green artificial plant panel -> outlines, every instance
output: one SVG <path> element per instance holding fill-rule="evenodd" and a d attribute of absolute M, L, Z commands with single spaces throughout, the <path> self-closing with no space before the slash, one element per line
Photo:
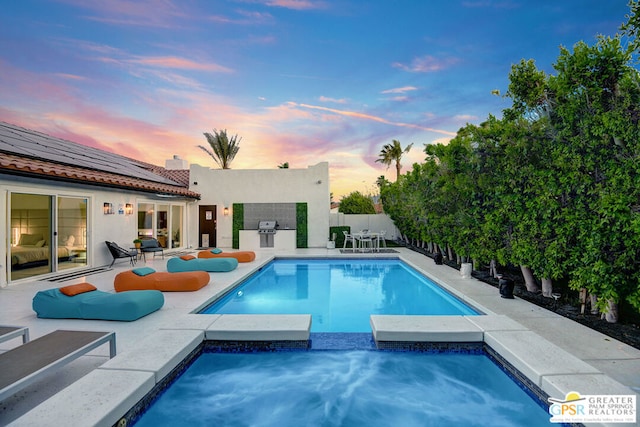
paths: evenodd
<path fill-rule="evenodd" d="M 296 248 L 308 248 L 308 210 L 307 203 L 296 203 Z"/>
<path fill-rule="evenodd" d="M 244 204 L 239 203 L 233 204 L 233 208 L 232 241 L 232 247 L 235 249 L 239 249 L 239 236 L 240 232 L 244 227 Z"/>

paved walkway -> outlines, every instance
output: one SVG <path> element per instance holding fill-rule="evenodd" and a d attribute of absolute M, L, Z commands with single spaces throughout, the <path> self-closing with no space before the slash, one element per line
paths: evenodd
<path fill-rule="evenodd" d="M 458 271 L 445 265 L 435 265 L 432 259 L 403 248 L 399 248 L 400 255 L 410 263 L 432 277 L 436 281 L 458 293 L 462 298 L 473 301 L 493 313 L 505 315 L 595 368 L 612 379 L 640 393 L 640 351 L 556 314 L 517 298 L 512 300 L 500 298 L 497 289 L 475 279 L 463 279 Z M 118 262 L 113 270 L 70 280 L 63 283 L 44 281 L 25 282 L 0 289 L 0 325 L 13 325 L 29 327 L 31 340 L 58 329 L 96 330 L 115 331 L 119 355 L 133 348 L 141 339 L 171 324 L 173 320 L 197 309 L 228 287 L 266 262 L 275 254 L 271 251 L 257 252 L 256 261 L 240 265 L 237 270 L 227 273 L 213 273 L 210 285 L 196 292 L 174 293 L 165 293 L 165 306 L 159 311 L 134 322 L 89 321 L 66 319 L 37 319 L 31 308 L 31 300 L 37 291 L 85 281 L 90 282 L 103 291 L 113 291 L 113 279 L 116 273 L 129 269 L 128 262 Z M 108 349 L 99 349 L 89 355 L 80 358 L 44 380 L 31 386 L 0 404 L 0 426 L 9 423 L 94 369 L 108 360 Z M 341 255 L 339 250 L 308 249 L 282 255 L 353 257 L 360 255 L 347 254 Z M 165 270 L 166 261 L 159 259 L 148 259 L 145 264 L 160 271 Z M 0 344 L 0 352 L 21 345 L 21 340 L 17 338 Z M 541 354 L 541 360 L 553 359 L 553 355 Z M 600 390 L 600 394 L 606 394 L 608 390 Z"/>

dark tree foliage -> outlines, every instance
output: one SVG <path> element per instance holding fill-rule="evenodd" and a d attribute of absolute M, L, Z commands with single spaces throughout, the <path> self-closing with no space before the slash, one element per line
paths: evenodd
<path fill-rule="evenodd" d="M 615 37 L 599 37 L 593 46 L 580 41 L 571 49 L 561 48 L 552 75 L 538 70 L 533 60 L 523 60 L 512 66 L 507 95 L 513 102 L 500 119 L 491 116 L 481 125 L 467 125 L 446 145 L 427 145 L 425 163 L 417 164 L 394 183 L 382 181 L 379 186 L 384 207 L 406 238 L 452 248 L 458 254 L 484 262 L 494 259 L 503 264 L 526 266 L 545 284 L 560 278 L 568 279 L 570 286 L 598 296 L 601 309 L 624 300 L 640 311 L 640 75 L 635 67 L 634 57 L 640 50 L 637 38 L 640 10 L 637 1 L 631 1 L 629 21 Z"/>
<path fill-rule="evenodd" d="M 346 214 L 376 214 L 372 199 L 369 197 L 364 195 L 357 191 L 355 191 L 346 196 L 341 199 L 339 207 L 339 212 Z"/>

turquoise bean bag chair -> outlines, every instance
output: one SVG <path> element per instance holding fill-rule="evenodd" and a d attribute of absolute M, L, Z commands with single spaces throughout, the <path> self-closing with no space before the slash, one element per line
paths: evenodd
<path fill-rule="evenodd" d="M 167 260 L 167 271 L 172 273 L 177 272 L 201 271 L 212 272 L 227 272 L 236 269 L 238 265 L 238 260 L 234 258 L 203 258 L 175 257 Z"/>
<path fill-rule="evenodd" d="M 39 318 L 66 318 L 123 321 L 134 321 L 160 309 L 164 303 L 164 297 L 161 291 L 153 290 L 142 290 L 113 293 L 90 289 L 76 294 L 63 294 L 64 289 L 77 288 L 88 283 L 61 288 L 56 288 L 37 292 L 33 299 L 32 307 Z"/>

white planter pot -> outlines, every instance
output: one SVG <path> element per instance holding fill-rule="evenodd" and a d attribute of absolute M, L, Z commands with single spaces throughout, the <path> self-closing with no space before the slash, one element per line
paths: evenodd
<path fill-rule="evenodd" d="M 460 274 L 462 278 L 467 279 L 471 278 L 472 268 L 472 263 L 462 263 L 460 269 Z"/>
<path fill-rule="evenodd" d="M 327 244 L 327 249 L 335 249 L 335 241 L 328 241 Z"/>

